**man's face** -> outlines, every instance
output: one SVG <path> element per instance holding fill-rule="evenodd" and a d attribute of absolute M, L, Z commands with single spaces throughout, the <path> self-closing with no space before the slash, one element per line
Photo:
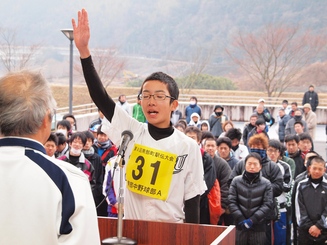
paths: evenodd
<path fill-rule="evenodd" d="M 325 165 L 324 163 L 320 163 L 316 162 L 313 160 L 311 164 L 308 168 L 308 171 L 312 179 L 317 179 L 321 178 L 324 174 L 326 170 Z"/>
<path fill-rule="evenodd" d="M 121 96 L 119 100 L 119 101 L 123 103 L 126 102 L 126 96 Z"/>
<path fill-rule="evenodd" d="M 82 150 L 84 146 L 83 143 L 83 142 L 81 138 L 75 138 L 70 144 L 71 148 L 73 148 L 77 150 Z"/>
<path fill-rule="evenodd" d="M 227 144 L 223 143 L 221 143 L 217 148 L 220 158 L 221 157 L 226 160 L 230 158 L 230 149 Z"/>
<path fill-rule="evenodd" d="M 231 140 L 232 146 L 233 147 L 235 147 L 239 145 L 240 141 L 236 138 L 236 139 Z"/>
<path fill-rule="evenodd" d="M 272 161 L 276 163 L 278 160 L 280 153 L 279 149 L 277 149 L 273 147 L 269 146 L 267 150 L 267 154 L 268 156 Z"/>
<path fill-rule="evenodd" d="M 297 152 L 298 150 L 298 145 L 296 141 L 295 140 L 291 140 L 291 141 L 286 142 L 286 146 L 287 150 L 290 154 L 293 154 Z"/>
<path fill-rule="evenodd" d="M 93 140 L 91 138 L 87 138 L 87 140 L 85 146 L 84 145 L 83 150 L 88 150 L 92 147 L 93 143 Z"/>
<path fill-rule="evenodd" d="M 257 119 L 257 117 L 251 117 L 250 120 L 250 124 L 254 126 L 255 126 L 255 123 Z"/>
<path fill-rule="evenodd" d="M 310 110 L 310 108 L 306 107 L 304 108 L 303 109 L 304 113 L 306 113 L 307 114 Z"/>
<path fill-rule="evenodd" d="M 294 112 L 297 108 L 298 107 L 294 104 L 291 104 L 291 107 Z"/>
<path fill-rule="evenodd" d="M 63 143 L 65 144 L 60 144 L 57 146 L 57 150 L 58 152 L 62 152 L 65 148 L 67 143 Z"/>
<path fill-rule="evenodd" d="M 97 134 L 97 138 L 98 142 L 102 143 L 108 141 L 109 139 L 109 138 L 106 134 L 102 133 L 98 133 L 100 134 Z"/>
<path fill-rule="evenodd" d="M 170 123 L 170 118 L 172 110 L 173 111 L 177 108 L 178 104 L 178 100 L 175 100 L 170 104 L 171 98 L 165 98 L 165 100 L 155 100 L 152 95 L 149 100 L 142 99 L 141 105 L 144 114 L 148 122 L 154 126 L 158 128 L 165 128 L 169 127 Z M 147 93 L 151 95 L 160 93 L 165 95 L 170 96 L 168 89 L 167 90 L 167 85 L 157 80 L 146 81 L 143 85 L 142 93 Z"/>
<path fill-rule="evenodd" d="M 285 110 L 287 108 L 288 104 L 286 103 L 282 103 L 282 106 Z"/>
<path fill-rule="evenodd" d="M 216 112 L 222 112 L 222 108 L 218 107 L 215 111 Z"/>
<path fill-rule="evenodd" d="M 261 169 L 262 168 L 259 160 L 253 157 L 249 157 L 246 162 L 245 166 L 245 170 L 248 172 L 253 173 L 258 173 Z"/>
<path fill-rule="evenodd" d="M 190 132 L 186 133 L 186 135 L 197 142 L 198 145 L 200 142 L 198 138 L 196 133 L 194 132 Z"/>
<path fill-rule="evenodd" d="M 211 157 L 214 157 L 215 153 L 217 148 L 216 141 L 211 139 L 207 139 L 205 142 L 204 149 Z"/>
<path fill-rule="evenodd" d="M 304 130 L 303 126 L 299 124 L 295 124 L 294 127 L 295 132 L 298 134 L 300 134 L 304 132 Z"/>
<path fill-rule="evenodd" d="M 302 115 L 301 111 L 295 111 L 294 115 L 297 116 L 302 116 Z"/>
<path fill-rule="evenodd" d="M 309 91 L 312 92 L 314 91 L 314 87 L 309 87 Z"/>
<path fill-rule="evenodd" d="M 264 131 L 266 126 L 265 124 L 261 124 L 257 126 L 257 129 L 260 131 Z"/>
<path fill-rule="evenodd" d="M 46 151 L 46 154 L 51 157 L 53 156 L 57 149 L 57 147 L 55 143 L 56 142 L 51 141 L 47 141 L 44 146 Z"/>
<path fill-rule="evenodd" d="M 71 117 L 67 117 L 66 120 L 68 120 L 70 123 L 72 130 L 75 126 L 75 120 Z"/>
<path fill-rule="evenodd" d="M 282 117 L 285 115 L 285 111 L 283 110 L 279 110 L 279 116 Z"/>
<path fill-rule="evenodd" d="M 197 116 L 193 116 L 192 119 L 194 123 L 197 123 L 198 121 L 198 117 Z"/>
<path fill-rule="evenodd" d="M 298 147 L 302 152 L 306 152 L 310 150 L 311 150 L 312 146 L 312 144 L 310 140 L 308 139 L 303 139 L 305 140 L 300 140 L 299 143 Z"/>
<path fill-rule="evenodd" d="M 263 110 L 264 108 L 262 104 L 259 104 L 257 107 L 257 113 L 261 114 L 262 112 L 263 114 Z"/>
<path fill-rule="evenodd" d="M 202 124 L 201 127 L 201 131 L 208 131 L 208 125 L 206 124 Z"/>

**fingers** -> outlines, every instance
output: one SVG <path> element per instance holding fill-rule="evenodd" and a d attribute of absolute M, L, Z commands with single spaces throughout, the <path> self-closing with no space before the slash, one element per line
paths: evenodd
<path fill-rule="evenodd" d="M 77 29 L 76 28 L 76 24 L 75 19 L 72 19 L 72 22 L 73 30 Z"/>

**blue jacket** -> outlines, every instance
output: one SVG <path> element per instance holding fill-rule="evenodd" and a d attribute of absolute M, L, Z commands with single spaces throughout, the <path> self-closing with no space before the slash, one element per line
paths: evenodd
<path fill-rule="evenodd" d="M 287 123 L 291 118 L 289 115 L 285 114 L 281 119 L 279 122 L 279 126 L 278 131 L 279 140 L 282 142 L 284 142 L 285 134 L 285 130 Z"/>

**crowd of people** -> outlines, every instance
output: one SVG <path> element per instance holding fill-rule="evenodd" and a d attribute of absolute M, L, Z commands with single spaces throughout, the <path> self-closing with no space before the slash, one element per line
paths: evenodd
<path fill-rule="evenodd" d="M 196 97 L 190 97 L 190 104 L 183 113 L 178 110 L 179 89 L 174 79 L 165 73 L 155 72 L 144 80 L 137 98 L 137 103 L 132 107 L 127 103 L 125 95 L 120 95 L 116 103 L 107 93 L 94 67 L 88 45 L 90 33 L 87 13 L 84 9 L 78 13 L 78 23 L 73 20 L 74 40 L 80 55 L 84 75 L 91 97 L 98 108 L 99 117 L 90 123 L 87 129 L 79 129 L 75 116 L 71 114 L 64 115 L 63 120 L 59 121 L 55 132 L 50 132 L 55 103 L 48 84 L 41 75 L 26 71 L 10 74 L 0 79 L 0 109 L 1 113 L 0 166 L 2 175 L 0 189 L 5 197 L 0 203 L 3 208 L 0 223 L 5 231 L 0 238 L 0 244 L 23 244 L 26 238 L 33 244 L 100 244 L 96 216 L 118 217 L 117 182 L 113 172 L 118 171 L 113 164 L 119 148 L 114 142 L 118 142 L 122 132 L 128 129 L 135 135 L 125 150 L 126 159 L 123 215 L 126 219 L 236 226 L 236 244 L 324 244 L 327 239 L 327 185 L 326 162 L 314 149 L 316 118 L 314 113 L 319 103 L 312 85 L 303 98 L 303 112 L 294 101 L 290 109 L 284 100 L 277 119 L 279 140 L 269 138 L 268 132 L 275 121 L 265 104 L 265 100 L 261 99 L 242 132 L 235 127 L 221 105 L 214 106 L 213 112 L 207 120 L 201 120 L 201 110 Z M 16 205 L 15 212 L 6 212 Z M 20 208 L 22 199 L 25 209 Z M 17 237 L 17 230 L 23 233 Z"/>

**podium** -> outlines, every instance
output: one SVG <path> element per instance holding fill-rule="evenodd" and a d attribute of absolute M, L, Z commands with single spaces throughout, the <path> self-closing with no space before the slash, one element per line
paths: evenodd
<path fill-rule="evenodd" d="M 175 244 L 180 245 L 186 245 L 193 244 L 191 245 L 201 244 L 205 245 L 209 244 L 214 245 L 230 245 L 235 244 L 235 235 L 236 233 L 235 226 L 220 226 L 179 223 L 169 223 L 152 221 L 134 220 L 127 220 L 123 219 L 123 236 L 133 239 L 140 245 L 171 245 Z M 117 219 L 104 217 L 98 217 L 98 222 L 101 241 L 109 237 L 115 237 L 117 234 Z"/>

